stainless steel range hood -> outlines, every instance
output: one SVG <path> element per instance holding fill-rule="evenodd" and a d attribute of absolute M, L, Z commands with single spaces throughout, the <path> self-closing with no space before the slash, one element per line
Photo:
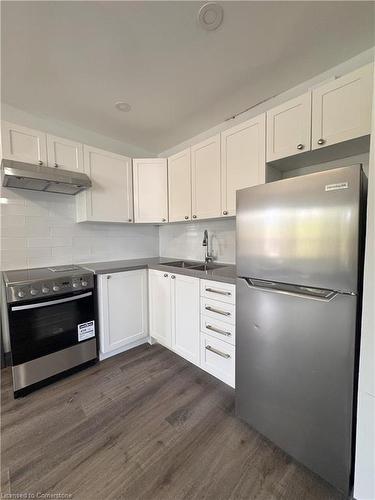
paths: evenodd
<path fill-rule="evenodd" d="M 1 165 L 2 185 L 11 188 L 16 188 L 57 193 L 74 195 L 85 189 L 91 187 L 91 181 L 86 174 L 79 172 L 64 170 L 56 168 L 41 166 L 5 159 L 3 159 Z"/>

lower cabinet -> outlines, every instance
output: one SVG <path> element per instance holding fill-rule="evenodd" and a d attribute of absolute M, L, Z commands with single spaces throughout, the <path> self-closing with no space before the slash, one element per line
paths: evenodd
<path fill-rule="evenodd" d="M 171 314 L 171 274 L 155 270 L 149 270 L 149 324 L 150 336 L 166 347 L 171 348 L 172 344 L 172 336 L 171 325 L 172 321 Z"/>
<path fill-rule="evenodd" d="M 154 270 L 149 270 L 149 317 L 150 337 L 171 350 L 233 387 L 235 382 L 235 286 L 227 283 L 219 283 L 183 275 Z M 210 297 L 218 297 L 222 300 L 215 300 Z"/>
<path fill-rule="evenodd" d="M 155 270 L 149 270 L 149 300 L 150 304 L 149 311 L 150 336 L 166 347 L 171 349 L 189 361 L 199 365 L 199 332 L 200 326 L 199 279 L 182 275 L 167 273 Z"/>
<path fill-rule="evenodd" d="M 199 279 L 187 276 L 177 274 L 171 276 L 172 294 L 172 349 L 186 359 L 197 365 L 200 365 L 200 348 L 199 341 L 200 319 L 200 304 L 199 295 L 200 291 Z"/>
<path fill-rule="evenodd" d="M 233 387 L 235 386 L 235 346 L 209 335 L 201 335 L 201 367 L 224 382 Z"/>
<path fill-rule="evenodd" d="M 100 335 L 100 360 L 131 348 L 148 340 L 148 318 L 147 269 L 136 270 L 107 274 L 98 276 L 99 327 Z"/>

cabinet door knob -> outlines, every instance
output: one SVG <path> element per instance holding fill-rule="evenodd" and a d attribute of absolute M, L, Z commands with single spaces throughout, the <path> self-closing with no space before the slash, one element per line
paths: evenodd
<path fill-rule="evenodd" d="M 326 141 L 322 138 L 320 139 L 316 142 L 320 145 L 326 144 L 325 143 Z"/>
<path fill-rule="evenodd" d="M 193 215 L 192 218 L 195 219 L 198 217 L 195 215 Z"/>
<path fill-rule="evenodd" d="M 54 166 L 56 168 L 58 168 L 58 165 L 55 161 Z"/>
<path fill-rule="evenodd" d="M 128 222 L 132 222 L 132 219 L 130 218 L 129 217 Z"/>
<path fill-rule="evenodd" d="M 184 218 L 186 219 L 184 220 L 188 220 L 189 218 L 190 217 L 186 215 Z"/>
<path fill-rule="evenodd" d="M 166 273 L 165 272 L 164 277 L 168 277 L 168 274 Z"/>
<path fill-rule="evenodd" d="M 303 150 L 304 149 L 304 145 L 302 144 L 298 144 L 297 147 L 298 150 Z"/>
<path fill-rule="evenodd" d="M 173 275 L 172 274 L 171 279 L 175 279 L 175 275 Z"/>
<path fill-rule="evenodd" d="M 38 163 L 40 166 L 43 165 L 43 161 L 41 160 L 39 160 Z"/>
<path fill-rule="evenodd" d="M 166 222 L 166 219 L 164 218 L 163 217 L 162 222 Z"/>
<path fill-rule="evenodd" d="M 107 275 L 107 279 L 108 281 L 111 277 L 111 275 Z"/>
<path fill-rule="evenodd" d="M 228 215 L 228 211 L 223 211 L 223 215 Z"/>

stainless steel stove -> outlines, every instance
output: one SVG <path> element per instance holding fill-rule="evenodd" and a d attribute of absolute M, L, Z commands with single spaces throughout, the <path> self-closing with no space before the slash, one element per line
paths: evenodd
<path fill-rule="evenodd" d="M 4 277 L 8 310 L 14 393 L 16 397 L 25 394 L 45 383 L 97 360 L 98 345 L 95 316 L 94 283 L 93 273 L 78 266 L 63 266 L 7 271 L 3 273 Z"/>

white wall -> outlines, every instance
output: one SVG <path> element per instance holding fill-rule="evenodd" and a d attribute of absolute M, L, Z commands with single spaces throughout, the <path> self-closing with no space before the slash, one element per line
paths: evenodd
<path fill-rule="evenodd" d="M 125 136 L 123 142 L 104 136 L 93 131 L 87 130 L 67 122 L 60 121 L 44 116 L 39 116 L 30 114 L 22 110 L 8 104 L 2 102 L 1 107 L 1 119 L 14 123 L 46 132 L 55 135 L 87 144 L 95 147 L 104 149 L 112 152 L 132 157 L 149 157 L 154 155 L 150 152 L 145 150 L 134 145 L 127 143 Z"/>
<path fill-rule="evenodd" d="M 235 262 L 235 219 L 231 218 L 229 219 L 222 219 L 184 223 L 176 223 L 160 226 L 159 233 L 159 241 L 160 255 L 168 257 L 181 259 L 204 260 L 205 249 L 202 245 L 203 233 L 206 228 L 209 233 L 209 249 L 212 249 L 215 257 L 215 261 L 234 264 Z"/>
<path fill-rule="evenodd" d="M 359 381 L 357 425 L 356 459 L 354 485 L 354 497 L 359 500 L 375 500 L 375 88 L 374 90 L 373 110 L 372 119 L 372 133 L 370 153 L 368 197 L 365 269 L 363 304 L 362 329 L 359 376 Z"/>
<path fill-rule="evenodd" d="M 240 115 L 234 119 L 230 119 L 224 122 L 180 143 L 171 148 L 160 153 L 159 156 L 164 157 L 168 157 L 188 147 L 231 127 L 243 122 L 264 112 L 290 99 L 298 96 L 309 90 L 325 82 L 341 76 L 369 63 L 374 61 L 375 46 L 374 47 L 346 61 L 315 77 L 272 98 L 261 104 L 255 106 Z"/>
<path fill-rule="evenodd" d="M 28 268 L 62 264 L 157 256 L 159 252 L 159 240 L 158 227 L 149 225 L 141 225 L 86 223 L 75 223 L 75 196 L 2 188 L 1 195 L 1 260 L 1 270 L 9 269 Z"/>

